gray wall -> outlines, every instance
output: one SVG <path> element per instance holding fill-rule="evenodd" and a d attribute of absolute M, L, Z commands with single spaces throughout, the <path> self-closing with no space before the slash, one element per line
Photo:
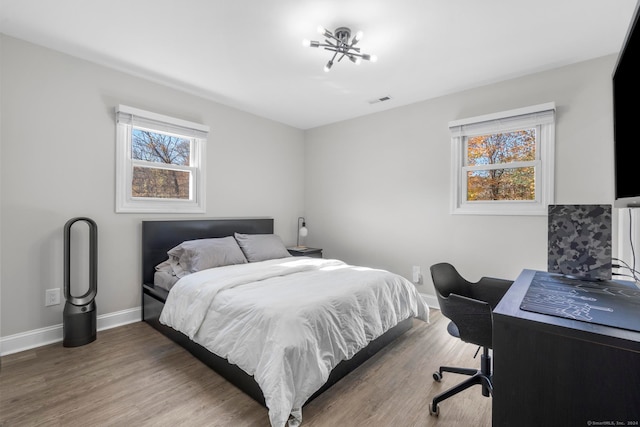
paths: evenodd
<path fill-rule="evenodd" d="M 6 36 L 0 36 L 2 44 L 1 107 L 2 112 L 0 177 L 1 181 L 0 232 L 2 236 L 0 336 L 6 336 L 62 323 L 62 305 L 44 307 L 45 289 L 63 287 L 63 225 L 71 217 L 88 216 L 98 223 L 98 316 L 140 306 L 140 223 L 143 218 L 231 217 L 266 216 L 275 218 L 275 230 L 287 244 L 295 243 L 297 217 L 303 213 L 303 178 L 304 147 L 302 131 L 227 107 L 119 72 Z M 120 103 L 208 125 L 211 129 L 207 145 L 207 212 L 203 215 L 158 215 L 116 214 L 114 210 L 115 172 L 115 138 L 114 107 Z"/>
<path fill-rule="evenodd" d="M 556 202 L 561 203 L 611 203 L 613 198 L 611 72 L 616 58 L 612 56 L 451 95 L 304 132 L 153 83 L 2 35 L 0 149 L 0 255 L 0 338 L 62 323 L 62 305 L 44 308 L 44 289 L 62 287 L 62 227 L 69 217 L 91 216 L 99 225 L 99 270 L 98 315 L 140 306 L 140 221 L 144 218 L 168 218 L 163 215 L 114 214 L 115 130 L 113 107 L 120 103 L 209 125 L 211 129 L 207 150 L 207 214 L 176 217 L 270 216 L 275 219 L 276 232 L 289 244 L 295 243 L 296 217 L 306 214 L 309 230 L 307 245 L 324 247 L 326 256 L 340 258 L 350 263 L 382 267 L 411 278 L 411 265 L 422 266 L 425 282 L 418 290 L 433 294 L 427 267 L 438 261 L 451 261 L 471 280 L 487 275 L 515 278 L 522 268 L 546 269 L 546 217 L 488 216 L 450 216 L 450 139 L 447 123 L 454 120 L 552 101 L 557 105 L 556 146 Z"/>
<path fill-rule="evenodd" d="M 586 62 L 447 96 L 307 131 L 305 135 L 305 204 L 309 229 L 309 242 L 324 248 L 326 256 L 339 258 L 351 263 L 385 268 L 410 278 L 413 264 L 422 267 L 424 282 L 419 291 L 434 295 L 428 267 L 436 262 L 447 261 L 457 266 L 463 275 L 475 281 L 485 274 L 514 279 L 523 268 L 546 269 L 547 216 L 475 216 L 450 214 L 451 161 L 448 122 L 552 101 L 556 103 L 556 203 L 613 203 L 613 165 L 611 77 L 615 55 Z"/>

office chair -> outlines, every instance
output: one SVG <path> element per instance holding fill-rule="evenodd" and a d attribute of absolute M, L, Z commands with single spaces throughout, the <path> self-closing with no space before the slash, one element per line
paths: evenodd
<path fill-rule="evenodd" d="M 482 347 L 481 365 L 480 369 L 474 369 L 442 366 L 433 375 L 434 381 L 441 382 L 444 372 L 470 375 L 468 379 L 435 397 L 429 407 L 429 414 L 439 416 L 439 408 L 438 403 L 476 384 L 482 384 L 482 395 L 488 397 L 493 394 L 491 357 L 489 351 L 492 347 L 492 311 L 513 282 L 509 280 L 485 277 L 474 283 L 465 280 L 450 263 L 439 263 L 430 267 L 431 274 L 442 314 L 451 321 L 446 328 L 449 333 L 465 342 L 475 344 L 479 346 L 477 353 Z"/>

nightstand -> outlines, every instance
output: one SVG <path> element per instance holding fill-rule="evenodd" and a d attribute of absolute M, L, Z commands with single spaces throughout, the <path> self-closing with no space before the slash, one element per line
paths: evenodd
<path fill-rule="evenodd" d="M 322 250 L 321 248 L 297 247 L 290 247 L 286 250 L 293 256 L 305 256 L 319 258 L 323 258 Z"/>

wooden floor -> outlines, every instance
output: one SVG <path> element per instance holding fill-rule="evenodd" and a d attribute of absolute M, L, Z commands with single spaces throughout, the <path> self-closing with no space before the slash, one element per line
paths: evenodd
<path fill-rule="evenodd" d="M 80 347 L 66 348 L 60 343 L 6 356 L 0 360 L 0 426 L 260 426 L 269 426 L 267 410 L 237 389 L 187 352 L 145 323 L 140 322 L 97 333 L 97 341 Z M 432 374 L 441 364 L 470 367 L 479 366 L 479 358 L 473 358 L 476 348 L 451 337 L 446 332 L 447 319 L 436 310 L 432 310 L 430 324 L 416 320 L 412 329 L 313 401 L 303 408 L 303 427 L 336 426 L 491 426 L 491 398 L 483 397 L 478 385 L 440 404 L 440 417 L 429 416 L 427 404 L 433 396 L 463 380 L 464 376 L 446 373 L 442 383 L 433 382 Z"/>

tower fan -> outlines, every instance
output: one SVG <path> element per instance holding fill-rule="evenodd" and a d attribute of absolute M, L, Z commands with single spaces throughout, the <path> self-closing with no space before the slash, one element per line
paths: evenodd
<path fill-rule="evenodd" d="M 68 220 L 64 227 L 64 294 L 66 301 L 63 312 L 63 347 L 74 347 L 84 345 L 96 340 L 96 335 L 97 320 L 95 298 L 97 294 L 97 225 L 92 219 L 84 217 L 79 217 Z M 89 279 L 88 290 L 84 295 L 78 296 L 73 295 L 71 291 L 71 226 L 79 221 L 85 221 L 89 227 Z"/>

